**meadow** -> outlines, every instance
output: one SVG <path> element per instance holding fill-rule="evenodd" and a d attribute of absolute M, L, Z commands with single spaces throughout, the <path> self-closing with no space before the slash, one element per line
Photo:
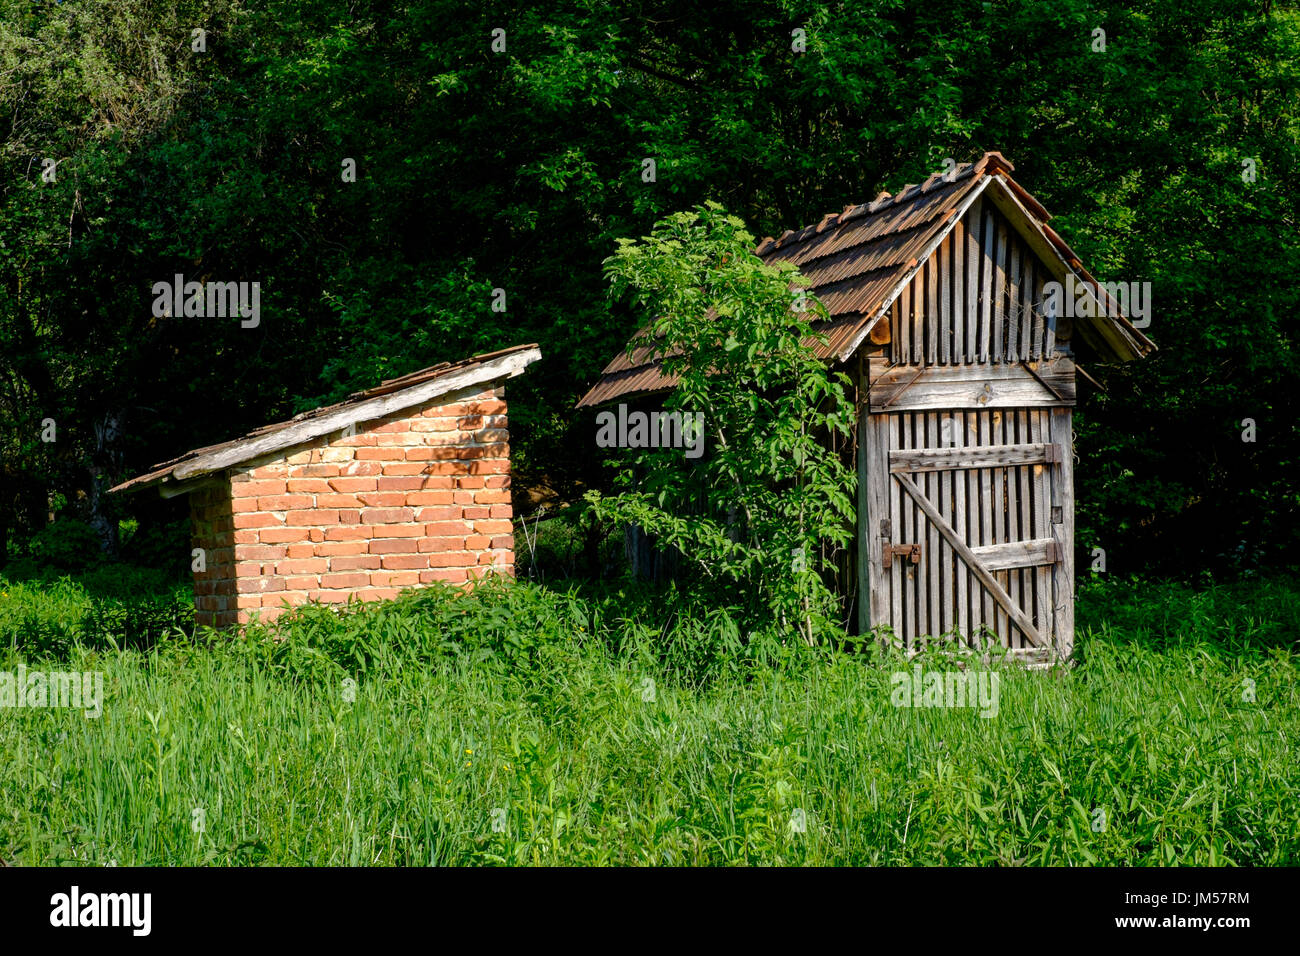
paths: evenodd
<path fill-rule="evenodd" d="M 1252 579 L 1225 585 L 1094 581 L 1081 586 L 1078 665 L 1044 674 L 1001 665 L 999 712 L 989 719 L 968 708 L 903 709 L 890 703 L 890 675 L 909 666 L 875 648 L 806 649 L 773 635 L 743 634 L 731 615 L 625 588 L 562 590 L 528 582 L 484 586 L 469 595 L 438 588 L 342 612 L 312 607 L 273 627 L 249 627 L 237 640 L 183 628 L 185 592 L 151 572 L 115 569 L 101 578 L 0 579 L 0 667 L 103 672 L 106 699 L 99 719 L 68 708 L 0 710 L 0 859 L 15 865 L 847 864 L 1272 865 L 1300 863 L 1300 696 L 1296 682 L 1300 589 L 1293 578 Z"/>

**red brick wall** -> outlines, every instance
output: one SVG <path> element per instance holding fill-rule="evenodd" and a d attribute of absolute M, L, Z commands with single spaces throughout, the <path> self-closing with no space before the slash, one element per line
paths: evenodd
<path fill-rule="evenodd" d="M 229 484 L 221 483 L 207 484 L 189 494 L 192 523 L 191 547 L 203 551 L 204 570 L 198 570 L 192 561 L 195 599 L 196 619 L 199 623 L 222 627 L 236 623 L 236 586 L 234 548 L 234 527 Z"/>
<path fill-rule="evenodd" d="M 350 438 L 337 432 L 233 469 L 215 489 L 190 494 L 197 546 L 209 549 L 207 573 L 195 575 L 198 621 L 219 626 L 248 620 L 254 611 L 267 621 L 292 604 L 392 598 L 400 589 L 440 581 L 462 584 L 492 571 L 514 574 L 506 406 L 503 386 L 450 396 L 376 420 L 358 423 Z"/>

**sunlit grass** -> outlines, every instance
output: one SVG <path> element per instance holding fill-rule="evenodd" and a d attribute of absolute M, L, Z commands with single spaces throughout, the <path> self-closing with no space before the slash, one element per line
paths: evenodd
<path fill-rule="evenodd" d="M 104 671 L 106 700 L 99 720 L 71 710 L 0 710 L 0 857 L 11 863 L 417 865 L 497 862 L 583 864 L 1295 864 L 1300 861 L 1300 730 L 1295 627 L 1300 590 L 1288 582 L 1266 581 L 1211 590 L 1119 584 L 1081 596 L 1080 666 L 1051 674 L 1002 669 L 998 715 L 986 720 L 970 709 L 899 709 L 890 703 L 890 676 L 898 663 L 840 656 L 774 667 L 704 668 L 705 680 L 686 680 L 647 646 L 665 616 L 520 585 L 464 598 L 437 592 L 343 616 L 324 610 L 307 612 L 274 641 L 255 629 L 245 641 L 173 640 L 147 651 L 75 648 L 54 658 L 11 647 L 0 667 Z M 676 621 L 676 644 L 708 642 L 719 619 Z"/>

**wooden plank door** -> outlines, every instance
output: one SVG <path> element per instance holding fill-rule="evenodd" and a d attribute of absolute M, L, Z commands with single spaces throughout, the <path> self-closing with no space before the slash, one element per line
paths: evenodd
<path fill-rule="evenodd" d="M 997 408 L 993 409 L 886 412 L 864 416 L 860 464 L 866 472 L 861 544 L 867 556 L 866 622 L 890 626 L 896 641 L 913 650 L 928 638 L 955 637 L 977 646 L 1000 645 L 1032 658 L 1068 656 L 1072 642 L 1072 580 L 1069 409 Z"/>

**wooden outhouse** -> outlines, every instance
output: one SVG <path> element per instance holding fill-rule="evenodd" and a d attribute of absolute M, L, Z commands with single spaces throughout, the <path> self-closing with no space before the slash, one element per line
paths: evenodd
<path fill-rule="evenodd" d="M 393 598 L 399 589 L 440 581 L 461 585 L 489 573 L 513 574 L 513 540 L 505 383 L 541 357 L 536 345 L 526 345 L 427 368 L 225 443 L 188 452 L 112 489 L 120 492 L 156 486 L 163 496 L 188 495 L 191 515 L 196 623 L 219 627 L 248 621 L 255 613 L 267 621 L 293 605 Z"/>
<path fill-rule="evenodd" d="M 928 637 L 954 637 L 982 646 L 995 642 L 1032 662 L 1068 657 L 1073 649 L 1074 520 L 1072 411 L 1080 362 L 1137 360 L 1155 347 L 1126 315 L 1128 285 L 1096 282 L 1049 223 L 1050 215 L 1012 177 L 1013 165 L 995 152 L 863 205 L 851 206 L 799 231 L 763 240 L 755 252 L 766 261 L 792 261 L 830 314 L 817 328 L 829 339 L 818 352 L 856 383 L 858 506 L 852 597 L 860 631 L 878 630 L 913 651 Z M 619 353 L 580 404 L 588 407 L 668 388 L 654 360 Z"/>

